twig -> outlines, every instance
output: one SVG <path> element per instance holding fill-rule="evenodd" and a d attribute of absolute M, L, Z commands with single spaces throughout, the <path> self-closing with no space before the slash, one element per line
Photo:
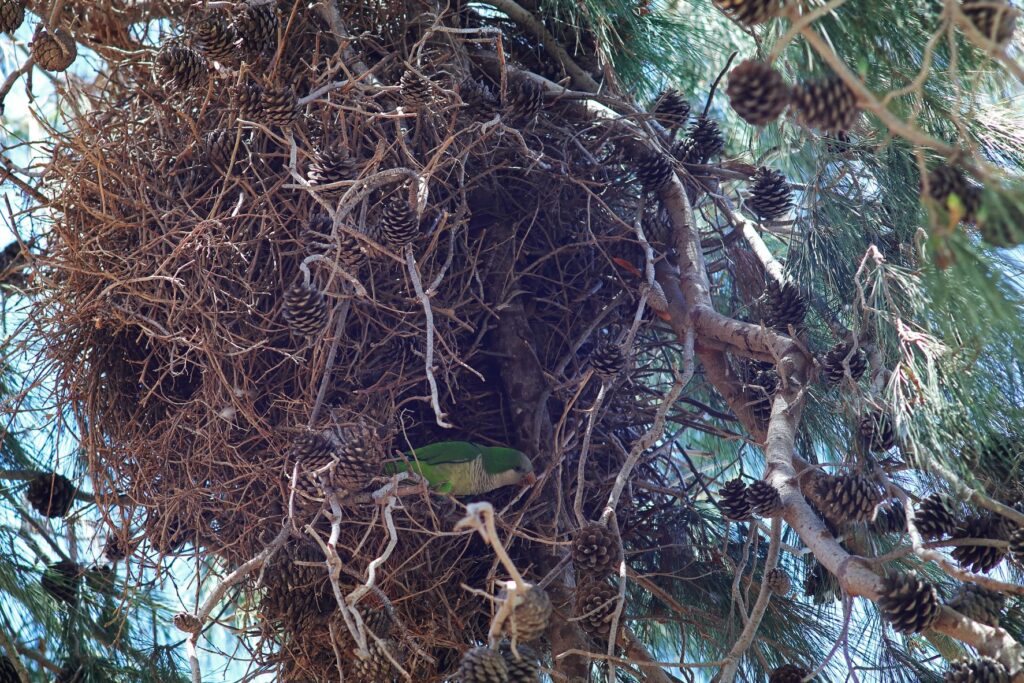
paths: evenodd
<path fill-rule="evenodd" d="M 941 154 L 950 158 L 964 156 L 965 150 L 951 146 L 926 134 L 890 112 L 851 71 L 820 35 L 810 25 L 800 31 L 810 45 L 857 96 L 866 109 L 872 112 L 894 134 L 914 144 L 930 148 Z M 996 169 L 985 161 L 972 156 L 973 163 L 962 163 L 963 166 L 982 178 L 988 178 L 997 174 Z"/>
<path fill-rule="evenodd" d="M 603 380 L 594 403 L 590 410 L 577 463 L 576 488 L 573 508 L 576 519 L 580 527 L 588 523 L 583 513 L 583 507 L 586 467 L 594 426 L 605 397 L 608 385 L 607 381 Z"/>
<path fill-rule="evenodd" d="M 513 0 L 486 0 L 486 3 L 499 9 L 536 36 L 544 47 L 548 54 L 561 64 L 572 78 L 575 87 L 591 92 L 597 92 L 601 86 L 571 58 L 565 49 L 546 28 L 542 22 L 526 9 Z"/>
<path fill-rule="evenodd" d="M 704 110 L 703 109 L 702 117 L 706 117 L 712 103 L 714 95 L 721 80 L 727 72 L 733 60 L 734 60 L 738 53 L 737 51 L 733 51 L 729 57 L 725 65 L 711 85 Z"/>
<path fill-rule="evenodd" d="M 659 407 L 651 427 L 633 446 L 615 481 L 601 516 L 601 522 L 606 524 L 608 519 L 614 512 L 619 499 L 632 472 L 642 453 L 651 447 L 662 437 L 667 414 L 693 376 L 695 368 L 693 356 L 694 337 L 692 328 L 687 328 L 683 353 L 684 370 L 682 374 L 677 373 L 673 384 Z"/>
<path fill-rule="evenodd" d="M 431 404 L 434 411 L 436 423 L 443 428 L 451 428 L 454 426 L 445 420 L 445 415 L 440 406 L 437 384 L 433 369 L 434 357 L 434 339 L 435 331 L 433 313 L 429 298 L 424 291 L 411 244 L 406 244 L 404 250 L 407 270 L 414 287 L 415 293 L 423 308 L 426 321 L 426 336 L 425 369 L 431 395 Z"/>
<path fill-rule="evenodd" d="M 609 633 L 618 635 L 621 615 L 624 607 L 627 582 L 627 568 L 625 552 L 616 516 L 613 513 L 610 517 L 610 526 L 615 536 L 619 551 L 618 588 L 616 604 L 612 614 Z M 615 663 L 613 659 L 608 659 L 607 683 L 613 683 L 617 680 Z M 606 653 L 608 657 L 614 657 L 617 638 L 613 636 L 608 639 Z"/>
<path fill-rule="evenodd" d="M 571 656 L 583 656 L 595 659 L 605 660 L 614 659 L 616 663 L 627 665 L 634 665 L 643 668 L 656 668 L 669 667 L 683 669 L 711 668 L 721 666 L 723 662 L 719 661 L 688 663 L 669 661 L 657 661 L 652 658 L 640 661 L 618 657 L 609 658 L 606 654 L 577 649 L 570 649 L 555 655 L 554 659 L 559 660 Z"/>
<path fill-rule="evenodd" d="M 346 299 L 338 305 L 335 313 L 337 321 L 335 325 L 334 337 L 332 341 L 324 371 L 307 426 L 312 428 L 316 422 L 332 378 L 333 370 L 340 342 L 343 335 L 351 303 L 351 299 Z"/>
<path fill-rule="evenodd" d="M 34 58 L 30 53 L 24 59 L 20 66 L 10 72 L 0 87 L 0 115 L 2 115 L 4 108 L 4 102 L 6 97 L 18 79 L 31 69 L 34 63 Z"/>
<path fill-rule="evenodd" d="M 272 541 L 258 554 L 244 563 L 222 580 L 213 588 L 196 615 L 199 620 L 204 623 L 208 619 L 210 614 L 230 587 L 238 583 L 251 573 L 264 565 L 284 544 L 290 534 L 290 529 L 288 525 L 284 525 Z M 193 639 L 198 636 L 194 633 Z"/>
<path fill-rule="evenodd" d="M 981 47 L 990 56 L 994 57 L 999 61 L 1019 80 L 1024 84 L 1024 68 L 1010 57 L 1004 47 L 995 43 L 978 29 L 970 19 L 963 12 L 959 4 L 952 0 L 945 0 L 944 12 L 951 13 L 955 22 L 966 35 L 970 41 Z M 1020 11 L 1009 5 L 997 5 L 993 3 L 993 9 L 997 8 L 1001 11 L 1015 13 Z M 1004 18 L 999 16 L 995 23 Z"/>
<path fill-rule="evenodd" d="M 743 654 L 751 645 L 764 615 L 770 602 L 771 592 L 767 581 L 762 581 L 758 596 L 744 628 L 739 637 L 725 658 L 725 664 L 717 679 L 723 683 L 732 683 L 738 670 L 739 662 Z M 779 517 L 772 518 L 770 542 L 764 568 L 765 574 L 774 569 L 778 561 L 782 522 Z"/>
<path fill-rule="evenodd" d="M 514 582 L 517 590 L 522 593 L 526 592 L 530 587 L 512 561 L 500 540 L 496 529 L 493 506 L 487 502 L 476 502 L 466 506 L 466 516 L 459 520 L 455 526 L 456 530 L 468 528 L 476 530 L 480 535 L 484 542 L 492 547 L 499 560 Z"/>

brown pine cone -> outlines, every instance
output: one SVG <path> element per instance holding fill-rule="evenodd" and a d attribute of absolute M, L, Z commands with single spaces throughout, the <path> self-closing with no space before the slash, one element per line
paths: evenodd
<path fill-rule="evenodd" d="M 572 544 L 572 556 L 574 564 L 579 571 L 598 576 L 604 576 L 615 571 L 621 559 L 618 541 L 612 531 L 603 525 L 596 523 L 590 523 L 576 532 Z"/>
<path fill-rule="evenodd" d="M 202 621 L 194 614 L 187 612 L 180 612 L 175 614 L 172 621 L 175 627 L 179 630 L 183 632 L 195 634 L 200 632 L 202 628 Z"/>

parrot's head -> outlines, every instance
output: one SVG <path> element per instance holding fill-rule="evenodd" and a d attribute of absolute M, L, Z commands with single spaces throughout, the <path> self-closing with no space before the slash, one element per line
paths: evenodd
<path fill-rule="evenodd" d="M 522 452 L 514 449 L 497 447 L 491 447 L 484 453 L 483 458 L 485 470 L 494 477 L 498 486 L 516 485 L 521 483 L 530 484 L 536 481 L 533 465 L 529 458 Z"/>

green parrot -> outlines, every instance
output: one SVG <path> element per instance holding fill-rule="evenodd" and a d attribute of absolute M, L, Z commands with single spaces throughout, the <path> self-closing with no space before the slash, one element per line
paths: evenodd
<path fill-rule="evenodd" d="M 531 462 L 525 454 L 517 450 L 503 447 L 488 447 L 464 441 L 447 441 L 424 446 L 405 454 L 409 460 L 386 463 L 385 468 L 386 473 L 393 474 L 407 470 L 418 474 L 428 481 L 433 490 L 458 496 L 476 495 L 525 481 L 531 483 L 536 480 Z"/>

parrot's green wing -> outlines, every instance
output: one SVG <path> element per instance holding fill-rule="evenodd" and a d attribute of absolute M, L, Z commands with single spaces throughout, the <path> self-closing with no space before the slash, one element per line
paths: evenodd
<path fill-rule="evenodd" d="M 400 461 L 385 464 L 385 472 L 392 474 L 408 470 L 417 473 L 429 482 L 431 488 L 442 493 L 448 493 L 452 491 L 451 473 L 446 466 L 468 463 L 483 455 L 485 449 L 467 441 L 450 441 L 436 443 L 416 448 L 405 454 L 408 459 L 405 463 Z"/>
<path fill-rule="evenodd" d="M 488 449 L 467 441 L 446 441 L 415 448 L 406 455 L 428 465 L 434 465 L 446 463 L 455 463 L 466 462 L 482 456 Z"/>

